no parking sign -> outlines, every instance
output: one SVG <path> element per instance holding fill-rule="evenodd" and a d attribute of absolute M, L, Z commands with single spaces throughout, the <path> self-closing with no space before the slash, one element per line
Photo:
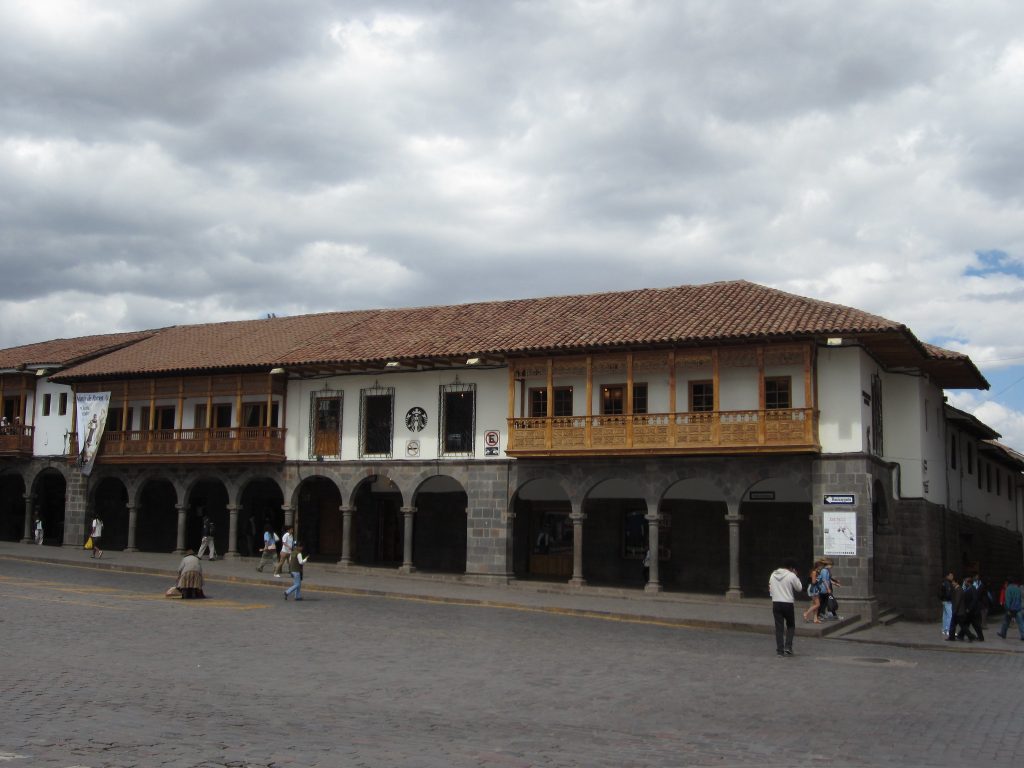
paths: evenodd
<path fill-rule="evenodd" d="M 500 432 L 497 430 L 489 430 L 484 433 L 485 456 L 495 456 L 499 455 L 500 437 Z"/>

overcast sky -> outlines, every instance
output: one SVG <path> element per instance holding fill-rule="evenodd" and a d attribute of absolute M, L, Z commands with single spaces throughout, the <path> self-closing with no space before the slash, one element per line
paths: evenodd
<path fill-rule="evenodd" d="M 0 5 L 0 348 L 60 336 L 330 310 L 474 301 L 743 279 L 856 307 L 905 323 L 922 339 L 969 353 L 993 385 L 989 392 L 951 392 L 951 401 L 993 425 L 1011 445 L 1024 450 L 1024 13 L 1019 2 L 896 3 L 668 1 L 432 2 L 28 0 Z"/>

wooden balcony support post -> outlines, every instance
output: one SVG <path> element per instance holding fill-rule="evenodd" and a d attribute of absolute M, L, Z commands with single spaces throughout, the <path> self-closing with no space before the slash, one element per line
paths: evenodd
<path fill-rule="evenodd" d="M 589 353 L 586 357 L 586 402 L 585 413 L 586 419 L 585 424 L 584 445 L 588 448 L 592 447 L 593 407 L 593 355 Z"/>
<path fill-rule="evenodd" d="M 764 346 L 758 346 L 756 352 L 758 371 L 759 401 L 757 424 L 757 437 L 759 445 L 764 445 L 766 441 L 766 433 L 765 414 L 766 408 L 765 375 Z"/>
<path fill-rule="evenodd" d="M 633 370 L 634 356 L 632 351 L 628 351 L 626 355 L 627 378 L 626 387 L 626 400 L 625 405 L 626 419 L 625 439 L 627 449 L 633 447 L 633 402 L 634 380 Z"/>
<path fill-rule="evenodd" d="M 677 436 L 677 425 L 676 421 L 677 407 L 677 403 L 676 358 L 676 354 L 675 349 L 671 349 L 668 353 L 669 420 L 668 431 L 668 438 L 669 446 L 675 447 Z"/>
<path fill-rule="evenodd" d="M 129 389 L 128 382 L 126 379 L 123 383 L 123 410 L 121 422 L 121 431 L 125 433 L 131 430 L 132 426 L 129 422 Z M 122 442 L 122 448 L 121 452 L 123 453 L 124 448 Z"/>
<path fill-rule="evenodd" d="M 176 426 L 175 453 L 180 451 L 183 423 L 184 395 L 184 376 L 179 379 L 178 395 L 175 422 Z"/>
<path fill-rule="evenodd" d="M 814 401 L 813 369 L 812 362 L 812 358 L 813 350 L 812 345 L 809 343 L 804 346 L 804 372 L 805 400 L 804 405 L 805 409 L 804 432 L 805 439 L 808 444 L 815 442 L 813 424 L 816 405 Z"/>
<path fill-rule="evenodd" d="M 155 379 L 151 379 L 150 386 L 150 393 L 147 441 L 147 453 L 152 455 L 153 449 L 153 437 L 155 422 Z"/>
<path fill-rule="evenodd" d="M 243 416 L 242 411 L 243 385 L 242 380 L 242 375 L 236 376 L 236 418 L 235 416 L 236 427 L 233 438 L 233 452 L 237 454 L 240 450 L 241 433 L 243 425 L 242 420 Z"/>
<path fill-rule="evenodd" d="M 549 357 L 547 363 L 546 389 L 547 393 L 546 412 L 545 447 L 550 450 L 553 446 L 553 414 L 554 406 L 553 359 Z"/>

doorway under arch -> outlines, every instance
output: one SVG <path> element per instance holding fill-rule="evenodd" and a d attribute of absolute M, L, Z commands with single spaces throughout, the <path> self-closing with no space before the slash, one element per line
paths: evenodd
<path fill-rule="evenodd" d="M 528 481 L 516 491 L 511 506 L 514 514 L 513 529 L 513 572 L 516 578 L 567 581 L 572 577 L 573 537 L 570 500 L 557 481 L 546 479 Z"/>
<path fill-rule="evenodd" d="M 413 535 L 413 565 L 420 570 L 453 573 L 464 573 L 466 568 L 467 546 L 467 516 L 468 496 L 460 483 L 449 476 L 437 475 L 426 480 L 418 489 L 414 498 L 415 513 Z"/>
<path fill-rule="evenodd" d="M 364 565 L 401 566 L 404 554 L 404 522 L 401 511 L 403 499 L 398 487 L 384 476 L 377 475 L 366 478 L 356 489 L 354 495 L 353 545 L 352 554 L 354 562 Z"/>
<path fill-rule="evenodd" d="M 311 477 L 304 480 L 298 488 L 296 514 L 297 523 L 296 527 L 298 540 L 302 543 L 306 555 L 318 559 L 337 562 L 342 552 L 342 496 L 336 484 L 329 479 L 322 477 Z"/>

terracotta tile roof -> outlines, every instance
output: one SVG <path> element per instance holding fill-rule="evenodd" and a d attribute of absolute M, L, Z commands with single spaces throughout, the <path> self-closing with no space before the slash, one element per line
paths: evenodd
<path fill-rule="evenodd" d="M 18 368 L 24 366 L 43 366 L 64 367 L 124 346 L 153 335 L 157 330 L 87 336 L 65 339 L 57 339 L 0 350 L 0 370 Z"/>
<path fill-rule="evenodd" d="M 930 354 L 905 326 L 860 310 L 798 296 L 744 281 L 733 281 L 701 285 L 429 307 L 342 312 L 170 328 L 123 349 L 68 370 L 62 378 L 71 379 L 282 366 L 380 364 L 384 361 L 557 353 L 635 346 L 714 343 L 840 335 L 865 339 L 887 339 L 877 353 L 921 364 Z"/>

